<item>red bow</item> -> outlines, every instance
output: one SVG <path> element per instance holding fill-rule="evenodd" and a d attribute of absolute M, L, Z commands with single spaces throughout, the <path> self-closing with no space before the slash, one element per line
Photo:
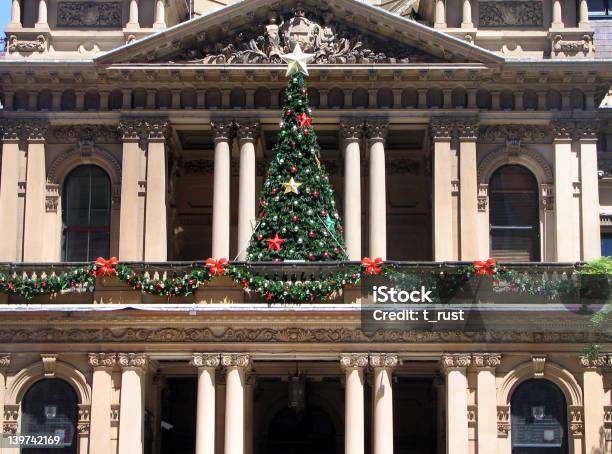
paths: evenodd
<path fill-rule="evenodd" d="M 382 266 L 384 262 L 383 262 L 382 258 L 371 259 L 367 257 L 362 259 L 361 266 L 365 268 L 365 274 L 372 275 L 378 275 L 383 274 Z"/>
<path fill-rule="evenodd" d="M 497 263 L 495 259 L 489 259 L 485 262 L 481 261 L 475 261 L 473 265 L 475 270 L 475 275 L 493 275 L 497 273 Z"/>
<path fill-rule="evenodd" d="M 224 258 L 218 259 L 220 260 L 215 260 L 211 258 L 206 260 L 206 266 L 209 270 L 209 274 L 212 276 L 219 276 L 224 275 L 226 271 L 225 267 L 228 263 L 228 259 Z"/>
<path fill-rule="evenodd" d="M 97 276 L 112 276 L 116 275 L 116 267 L 118 264 L 118 260 L 115 256 L 107 260 L 101 257 L 100 257 L 95 261 L 96 273 Z"/>
<path fill-rule="evenodd" d="M 300 123 L 300 127 L 307 127 L 307 128 L 311 127 L 312 119 L 307 114 L 303 113 L 299 115 L 298 114 L 297 118 Z"/>

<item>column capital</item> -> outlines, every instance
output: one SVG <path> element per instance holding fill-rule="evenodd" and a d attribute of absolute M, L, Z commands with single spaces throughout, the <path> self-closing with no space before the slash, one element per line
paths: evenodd
<path fill-rule="evenodd" d="M 551 133 L 552 131 L 553 140 L 557 142 L 560 141 L 571 141 L 574 136 L 575 127 L 576 125 L 574 121 L 570 120 L 555 120 L 550 123 Z"/>
<path fill-rule="evenodd" d="M 190 362 L 191 365 L 200 368 L 215 368 L 219 367 L 221 358 L 219 354 L 214 354 L 194 353 Z"/>
<path fill-rule="evenodd" d="M 578 120 L 575 122 L 574 139 L 581 141 L 596 141 L 599 129 L 600 123 L 598 119 L 592 119 L 590 120 Z"/>
<path fill-rule="evenodd" d="M 434 141 L 451 140 L 453 133 L 454 123 L 453 119 L 445 117 L 432 117 L 430 124 L 430 129 L 431 135 Z"/>
<path fill-rule="evenodd" d="M 346 142 L 352 142 L 361 140 L 363 136 L 364 126 L 364 122 L 360 120 L 352 119 L 347 119 L 345 120 L 341 120 L 340 125 L 340 132 L 342 140 Z"/>
<path fill-rule="evenodd" d="M 0 124 L 0 140 L 5 141 L 45 141 L 49 128 L 49 124 L 46 120 L 26 119 L 21 120 L 3 119 Z"/>
<path fill-rule="evenodd" d="M 579 357 L 580 363 L 585 369 L 591 369 L 612 368 L 612 354 L 598 354 L 592 356 L 586 355 L 582 355 Z"/>
<path fill-rule="evenodd" d="M 472 358 L 470 354 L 466 353 L 456 353 L 454 354 L 443 354 L 441 358 L 441 367 L 442 371 L 446 374 L 453 370 L 459 370 L 467 368 L 471 364 Z"/>
<path fill-rule="evenodd" d="M 260 134 L 260 125 L 259 121 L 251 120 L 239 120 L 235 122 L 235 131 L 238 138 L 241 143 L 246 142 L 254 142 L 259 138 Z M 213 135 L 214 133 L 214 126 L 213 128 Z"/>
<path fill-rule="evenodd" d="M 11 355 L 8 353 L 0 353 L 0 371 L 6 370 L 10 365 Z"/>
<path fill-rule="evenodd" d="M 232 140 L 235 135 L 235 123 L 233 120 L 225 119 L 217 119 L 211 121 L 211 128 L 213 136 L 215 142 L 220 141 L 228 141 Z"/>
<path fill-rule="evenodd" d="M 365 123 L 365 129 L 367 137 L 370 142 L 385 142 L 388 132 L 388 120 L 384 119 L 368 119 Z"/>
<path fill-rule="evenodd" d="M 116 365 L 117 361 L 117 355 L 113 353 L 88 353 L 88 359 L 89 365 L 94 369 L 112 369 Z"/>
<path fill-rule="evenodd" d="M 479 122 L 477 118 L 460 118 L 456 119 L 453 126 L 459 139 L 463 141 L 470 141 L 477 140 L 479 136 Z"/>
<path fill-rule="evenodd" d="M 348 370 L 361 368 L 365 368 L 369 364 L 369 359 L 367 354 L 354 353 L 352 354 L 342 354 L 340 357 L 340 365 L 343 370 Z"/>
<path fill-rule="evenodd" d="M 222 366 L 227 368 L 232 367 L 240 368 L 246 370 L 250 369 L 252 362 L 251 355 L 246 353 L 224 353 L 220 355 L 220 357 Z"/>
<path fill-rule="evenodd" d="M 169 135 L 169 128 L 170 124 L 168 119 L 162 118 L 148 118 L 146 119 L 126 119 L 120 121 L 118 128 L 120 138 L 124 141 L 139 141 L 143 142 L 150 141 L 166 141 Z"/>
<path fill-rule="evenodd" d="M 120 366 L 125 369 L 144 369 L 148 366 L 149 360 L 148 356 L 144 353 L 118 353 L 118 361 Z"/>
<path fill-rule="evenodd" d="M 394 368 L 398 365 L 399 361 L 397 354 L 383 353 L 377 353 L 369 355 L 369 363 L 370 367 L 375 368 L 381 368 L 390 369 Z"/>
<path fill-rule="evenodd" d="M 501 365 L 501 361 L 502 355 L 497 353 L 473 353 L 471 360 L 473 366 L 480 369 L 493 369 Z"/>

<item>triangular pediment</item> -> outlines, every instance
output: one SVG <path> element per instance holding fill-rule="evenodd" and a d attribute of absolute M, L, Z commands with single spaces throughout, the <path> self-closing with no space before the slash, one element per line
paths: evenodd
<path fill-rule="evenodd" d="M 306 52 L 316 54 L 313 64 L 334 65 L 349 64 L 353 65 L 431 63 L 501 63 L 503 58 L 488 51 L 440 32 L 429 27 L 358 0 L 337 0 L 330 2 L 319 0 L 292 1 L 256 0 L 245 0 L 217 10 L 115 50 L 97 58 L 97 62 L 106 64 L 123 63 L 238 65 L 281 64 L 280 55 L 293 49 L 298 42 Z"/>

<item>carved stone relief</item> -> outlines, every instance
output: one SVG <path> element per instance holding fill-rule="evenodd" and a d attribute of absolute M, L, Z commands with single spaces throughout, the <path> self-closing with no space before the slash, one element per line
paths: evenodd
<path fill-rule="evenodd" d="M 47 45 L 47 41 L 44 35 L 38 35 L 35 40 L 22 40 L 18 39 L 16 35 L 11 35 L 8 39 L 7 49 L 9 53 L 18 52 L 45 52 Z"/>
<path fill-rule="evenodd" d="M 543 26 L 543 3 L 540 1 L 522 1 L 503 0 L 499 1 L 485 1 L 479 3 L 479 23 L 481 27 L 505 27 L 526 26 L 539 27 Z"/>
<path fill-rule="evenodd" d="M 81 27 L 120 28 L 122 25 L 122 6 L 121 2 L 98 2 L 88 1 L 84 2 L 76 1 L 60 1 L 58 4 L 57 21 L 57 27 Z"/>

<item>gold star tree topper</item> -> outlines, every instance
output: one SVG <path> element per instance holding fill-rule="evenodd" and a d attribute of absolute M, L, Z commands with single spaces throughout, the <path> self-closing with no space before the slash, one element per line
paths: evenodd
<path fill-rule="evenodd" d="M 300 72 L 307 76 L 309 75 L 307 65 L 308 61 L 309 62 L 314 58 L 314 54 L 304 53 L 298 43 L 295 47 L 292 53 L 286 54 L 281 55 L 281 58 L 289 65 L 287 71 L 286 76 L 288 77 L 298 72 Z"/>
<path fill-rule="evenodd" d="M 303 183 L 296 182 L 292 176 L 289 182 L 283 183 L 282 183 L 285 190 L 284 194 L 292 193 L 299 194 L 299 188 L 302 184 Z"/>

